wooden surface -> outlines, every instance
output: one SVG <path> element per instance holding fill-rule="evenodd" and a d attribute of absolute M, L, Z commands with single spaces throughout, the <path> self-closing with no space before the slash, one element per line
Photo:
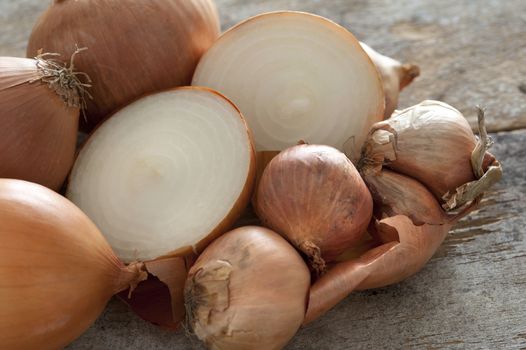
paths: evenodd
<path fill-rule="evenodd" d="M 265 11 L 284 9 L 304 10 L 324 15 L 347 27 L 360 39 L 382 52 L 421 65 L 423 76 L 402 94 L 401 106 L 409 106 L 425 99 L 440 99 L 457 107 L 473 122 L 475 114 L 473 107 L 477 104 L 486 105 L 489 125 L 496 143 L 493 150 L 504 165 L 505 178 L 487 197 L 482 208 L 464 220 L 455 228 L 434 258 L 422 271 L 405 282 L 387 288 L 354 294 L 320 320 L 301 330 L 286 349 L 292 350 L 309 349 L 526 349 L 526 244 L 524 237 L 526 222 L 526 14 L 526 0 L 497 1 L 493 0 L 408 0 L 404 1 L 326 0 L 217 0 L 224 28 L 252 15 Z M 72 350 L 105 349 L 188 349 L 197 348 L 183 334 L 163 331 L 139 319 L 114 299 L 95 325 L 68 348 Z M 35 18 L 48 5 L 46 0 L 0 0 L 0 55 L 24 55 L 26 41 Z"/>

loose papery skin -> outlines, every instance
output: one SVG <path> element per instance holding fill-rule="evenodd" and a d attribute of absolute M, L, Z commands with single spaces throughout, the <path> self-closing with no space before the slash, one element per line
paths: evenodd
<path fill-rule="evenodd" d="M 282 11 L 263 14 L 247 19 L 225 32 L 204 55 L 199 63 L 193 78 L 192 85 L 210 87 L 222 92 L 240 108 L 254 134 L 257 151 L 278 151 L 294 145 L 300 140 L 315 144 L 326 144 L 342 150 L 346 149 L 358 160 L 361 146 L 372 124 L 383 119 L 385 101 L 379 75 L 370 59 L 350 32 L 330 20 L 312 14 L 289 11 Z"/>
<path fill-rule="evenodd" d="M 417 77 L 420 75 L 420 70 L 417 65 L 409 63 L 402 63 L 394 59 L 379 53 L 361 41 L 360 44 L 362 47 L 372 60 L 379 72 L 382 80 L 386 103 L 384 115 L 384 119 L 388 119 L 398 106 L 399 95 L 401 91 Z"/>
<path fill-rule="evenodd" d="M 378 172 L 383 166 L 405 175 L 415 178 L 425 185 L 441 203 L 446 202 L 457 190 L 462 185 L 478 180 L 481 176 L 475 176 L 475 167 L 472 163 L 477 140 L 467 121 L 459 111 L 443 102 L 435 101 L 424 101 L 419 104 L 401 111 L 395 112 L 391 118 L 387 120 L 374 125 L 362 150 L 362 157 L 358 166 L 361 172 L 368 174 Z M 484 145 L 477 152 L 482 158 L 480 163 L 485 165 L 484 170 L 496 160 L 486 151 L 490 143 L 485 139 L 478 142 Z M 466 201 L 449 206 L 448 209 L 456 209 Z M 494 182 L 493 181 L 476 193 L 474 197 L 481 193 Z M 498 181 L 501 175 L 497 174 L 494 180 Z M 482 122 L 482 128 L 486 133 Z"/>
<path fill-rule="evenodd" d="M 96 129 L 83 146 L 70 176 L 67 196 L 83 210 L 99 227 L 120 259 L 126 262 L 143 261 L 148 272 L 155 277 L 140 285 L 130 299 L 123 292 L 121 296 L 142 318 L 167 328 L 177 328 L 184 314 L 182 290 L 187 271 L 193 260 L 211 241 L 228 230 L 245 209 L 251 198 L 256 169 L 255 155 L 250 132 L 239 110 L 221 94 L 206 88 L 184 87 L 153 94 L 140 99 L 119 111 Z M 162 301 L 171 300 L 171 304 Z"/>
<path fill-rule="evenodd" d="M 257 191 L 256 211 L 264 224 L 284 236 L 298 249 L 308 257 L 313 268 L 319 275 L 325 271 L 325 262 L 333 260 L 346 249 L 359 240 L 366 230 L 372 214 L 372 198 L 354 165 L 343 153 L 332 147 L 317 145 L 297 145 L 282 152 L 271 160 L 263 172 Z"/>
<path fill-rule="evenodd" d="M 129 287 L 133 288 L 147 276 L 140 263 L 126 266 L 120 262 L 94 224 L 81 211 L 65 198 L 42 186 L 20 180 L 0 179 L 0 344 L 3 349 L 16 350 L 41 349 L 57 350 L 64 347 L 76 338 L 90 326 L 100 314 L 112 295 Z"/>
<path fill-rule="evenodd" d="M 399 282 L 417 273 L 434 254 L 445 238 L 448 232 L 459 219 L 469 213 L 476 206 L 476 202 L 453 215 L 445 212 L 432 194 L 420 182 L 384 169 L 380 174 L 365 176 L 365 180 L 371 190 L 375 205 L 375 214 L 369 229 L 372 235 L 376 240 L 377 246 L 363 253 L 360 257 L 338 263 L 331 267 L 327 273 L 314 283 L 310 290 L 309 305 L 304 324 L 310 323 L 329 310 L 353 291 L 382 287 Z"/>
<path fill-rule="evenodd" d="M 246 226 L 229 232 L 216 240 L 204 251 L 190 271 L 185 289 L 185 300 L 189 327 L 195 336 L 206 344 L 209 349 L 249 350 L 275 350 L 282 349 L 298 330 L 304 318 L 308 291 L 310 283 L 310 273 L 305 263 L 292 246 L 276 233 L 264 228 L 253 226 Z"/>
<path fill-rule="evenodd" d="M 61 187 L 74 162 L 80 104 L 73 103 L 74 98 L 67 99 L 66 95 L 79 97 L 73 85 L 69 87 L 60 86 L 59 75 L 70 78 L 74 73 L 63 67 L 53 72 L 49 70 L 51 62 L 45 54 L 36 59 L 9 57 L 0 57 L 0 178 L 14 178 L 38 183 L 56 191 Z M 56 89 L 62 89 L 63 97 Z M 52 84 L 50 80 L 58 80 Z"/>
<path fill-rule="evenodd" d="M 88 74 L 94 82 L 91 91 L 93 99 L 88 101 L 87 118 L 80 123 L 84 131 L 89 131 L 99 122 L 106 118 L 117 109 L 145 94 L 178 86 L 189 85 L 195 68 L 201 55 L 209 48 L 219 35 L 219 20 L 214 0 L 55 0 L 39 19 L 32 30 L 27 49 L 27 57 L 34 57 L 38 50 L 59 53 L 68 58 L 78 45 L 89 49 L 76 62 L 78 69 Z"/>

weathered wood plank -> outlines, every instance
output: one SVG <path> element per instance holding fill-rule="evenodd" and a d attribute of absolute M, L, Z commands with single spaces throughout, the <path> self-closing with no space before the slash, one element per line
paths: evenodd
<path fill-rule="evenodd" d="M 526 349 L 526 242 L 524 238 L 526 223 L 526 130 L 493 135 L 496 141 L 494 152 L 504 164 L 505 178 L 488 196 L 480 210 L 461 222 L 450 235 L 435 257 L 419 274 L 398 285 L 369 292 L 355 293 L 320 320 L 301 330 L 287 349 L 381 349 L 388 348 L 463 349 Z M 218 0 L 224 29 L 246 17 L 264 11 L 283 9 L 305 10 L 327 16 L 351 29 L 359 38 L 368 42 L 375 48 L 400 59 L 416 62 L 422 67 L 423 75 L 402 96 L 402 105 L 407 106 L 428 98 L 441 99 L 459 108 L 474 122 L 474 104 L 486 105 L 491 130 L 506 130 L 526 127 L 526 2 L 519 0 L 501 1 L 483 0 L 479 1 L 455 0 L 432 1 L 344 0 L 268 0 L 264 1 Z M 187 349 L 196 347 L 181 334 L 164 331 L 142 321 L 115 299 L 94 326 L 68 349 Z M 39 0 L 1 0 L 0 8 L 0 55 L 23 55 L 28 34 L 37 15 L 49 3 Z"/>

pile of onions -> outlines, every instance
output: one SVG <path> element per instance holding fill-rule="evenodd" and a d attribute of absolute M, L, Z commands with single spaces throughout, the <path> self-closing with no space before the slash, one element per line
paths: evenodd
<path fill-rule="evenodd" d="M 372 215 L 372 198 L 365 184 L 354 166 L 345 154 L 332 147 L 316 145 L 297 145 L 282 152 L 270 161 L 262 174 L 257 191 L 256 210 L 265 225 L 286 237 L 295 247 L 306 255 L 316 273 L 320 276 L 326 269 L 326 261 L 332 261 L 346 249 L 359 241 L 365 232 Z"/>
<path fill-rule="evenodd" d="M 186 258 L 202 251 L 209 242 L 228 230 L 248 204 L 253 186 L 255 170 L 255 157 L 250 133 L 242 115 L 233 104 L 217 92 L 203 88 L 188 87 L 169 90 L 147 96 L 120 110 L 96 129 L 83 146 L 73 167 L 66 195 L 93 220 L 103 233 L 119 258 L 126 262 L 138 260 L 145 262 L 147 270 L 169 285 L 172 296 L 180 299 L 173 302 L 174 312 L 179 319 L 183 314 L 181 273 L 183 281 L 191 261 Z M 146 314 L 139 289 L 137 311 L 143 316 L 157 323 L 172 326 L 177 322 L 165 324 L 166 316 L 153 320 Z"/>
<path fill-rule="evenodd" d="M 385 110 L 384 115 L 385 119 L 389 118 L 398 106 L 399 95 L 401 90 L 402 90 L 414 80 L 420 74 L 420 70 L 418 66 L 413 64 L 407 63 L 403 64 L 395 59 L 385 56 L 372 49 L 371 47 L 362 42 L 359 43 L 372 60 L 379 72 L 381 77 L 385 95 Z"/>
<path fill-rule="evenodd" d="M 281 150 L 294 145 L 300 140 L 315 144 L 326 144 L 342 150 L 346 147 L 357 159 L 362 144 L 372 124 L 383 119 L 384 107 L 384 95 L 379 75 L 371 61 L 352 34 L 344 28 L 325 18 L 305 13 L 287 11 L 262 14 L 251 18 L 235 26 L 223 34 L 200 60 L 191 85 L 207 86 L 222 92 L 240 108 L 254 134 L 257 151 Z"/>
<path fill-rule="evenodd" d="M 118 108 L 145 94 L 177 86 L 189 85 L 195 68 L 201 55 L 208 49 L 219 35 L 219 21 L 216 8 L 213 0 L 87 0 L 81 1 L 67 0 L 54 0 L 52 4 L 40 18 L 34 27 L 29 40 L 27 51 L 28 57 L 34 57 L 38 50 L 59 53 L 68 58 L 78 45 L 90 49 L 76 61 L 78 69 L 88 74 L 94 82 L 91 92 L 93 99 L 88 101 L 87 118 L 83 126 L 85 130 L 90 130 L 100 121 Z"/>
<path fill-rule="evenodd" d="M 52 55 L 40 55 L 35 59 L 8 57 L 0 57 L 0 177 L 20 179 L 35 182 L 55 190 L 59 190 L 73 164 L 77 134 L 79 112 L 86 86 L 82 74 L 74 71 L 73 56 L 69 68 L 57 63 Z"/>
<path fill-rule="evenodd" d="M 196 337 L 205 343 L 209 349 L 249 350 L 281 350 L 293 336 L 303 322 L 310 283 L 310 275 L 307 266 L 293 247 L 277 234 L 267 229 L 254 226 L 247 226 L 229 232 L 216 240 L 204 251 L 190 271 L 185 289 L 185 299 L 188 323 Z"/>
<path fill-rule="evenodd" d="M 126 266 L 120 262 L 94 224 L 81 211 L 65 198 L 40 185 L 18 180 L 0 179 L 0 344 L 3 349 L 61 349 L 76 338 L 91 325 L 103 310 L 110 297 L 119 291 L 134 287 L 147 276 L 139 263 Z"/>

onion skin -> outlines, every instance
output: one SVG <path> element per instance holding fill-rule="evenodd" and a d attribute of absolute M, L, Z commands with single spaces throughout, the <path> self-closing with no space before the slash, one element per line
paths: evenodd
<path fill-rule="evenodd" d="M 263 172 L 258 189 L 256 210 L 265 225 L 286 237 L 293 245 L 308 256 L 314 269 L 320 274 L 325 270 L 325 261 L 332 261 L 346 249 L 360 240 L 368 225 L 372 214 L 372 198 L 367 188 L 351 162 L 343 153 L 329 146 L 309 145 L 297 145 L 282 152 L 271 161 Z"/>
<path fill-rule="evenodd" d="M 388 119 L 398 106 L 399 95 L 401 91 L 417 77 L 420 75 L 420 70 L 417 65 L 408 63 L 403 64 L 396 60 L 379 53 L 361 41 L 360 44 L 376 66 L 381 77 L 384 90 L 386 103 L 384 115 L 384 119 Z"/>
<path fill-rule="evenodd" d="M 366 252 L 358 258 L 336 264 L 311 287 L 309 305 L 304 324 L 310 323 L 329 310 L 353 291 L 377 288 L 397 283 L 417 273 L 429 260 L 434 254 L 456 222 L 475 208 L 476 202 L 455 214 L 447 214 L 434 197 L 424 186 L 414 179 L 384 170 L 380 174 L 365 176 L 364 180 L 371 189 L 375 203 L 375 216 L 369 228 L 372 236 L 376 238 L 378 246 Z"/>
<path fill-rule="evenodd" d="M 64 102 L 49 85 L 41 80 L 42 76 L 35 59 L 7 57 L 0 57 L 0 178 L 14 178 L 38 183 L 56 191 L 60 189 L 70 170 L 74 161 L 79 115 L 79 108 L 66 106 Z"/>
<path fill-rule="evenodd" d="M 60 349 L 75 339 L 92 324 L 102 311 L 110 297 L 115 293 L 134 285 L 146 277 L 140 265 L 136 264 L 126 267 L 118 260 L 105 240 L 93 223 L 76 207 L 63 197 L 39 185 L 17 180 L 0 179 L 0 342 L 3 348 L 12 350 L 25 349 Z"/>
<path fill-rule="evenodd" d="M 177 86 L 189 85 L 195 68 L 201 55 L 208 49 L 219 35 L 219 19 L 213 0 L 91 0 L 83 1 L 63 0 L 54 2 L 40 18 L 34 27 L 29 40 L 27 51 L 28 57 L 33 57 L 39 49 L 49 52 L 57 52 L 68 58 L 75 49 L 75 45 L 89 48 L 76 62 L 77 68 L 90 76 L 93 81 L 92 94 L 94 100 L 88 101 L 87 123 L 82 123 L 83 130 L 88 131 L 115 110 L 144 94 Z"/>
<path fill-rule="evenodd" d="M 246 226 L 229 232 L 219 238 L 208 247 L 190 270 L 185 289 L 185 300 L 189 323 L 195 335 L 211 349 L 240 350 L 244 349 L 265 350 L 282 349 L 300 327 L 304 317 L 310 280 L 309 270 L 302 259 L 292 246 L 277 234 L 267 229 L 254 226 Z"/>

